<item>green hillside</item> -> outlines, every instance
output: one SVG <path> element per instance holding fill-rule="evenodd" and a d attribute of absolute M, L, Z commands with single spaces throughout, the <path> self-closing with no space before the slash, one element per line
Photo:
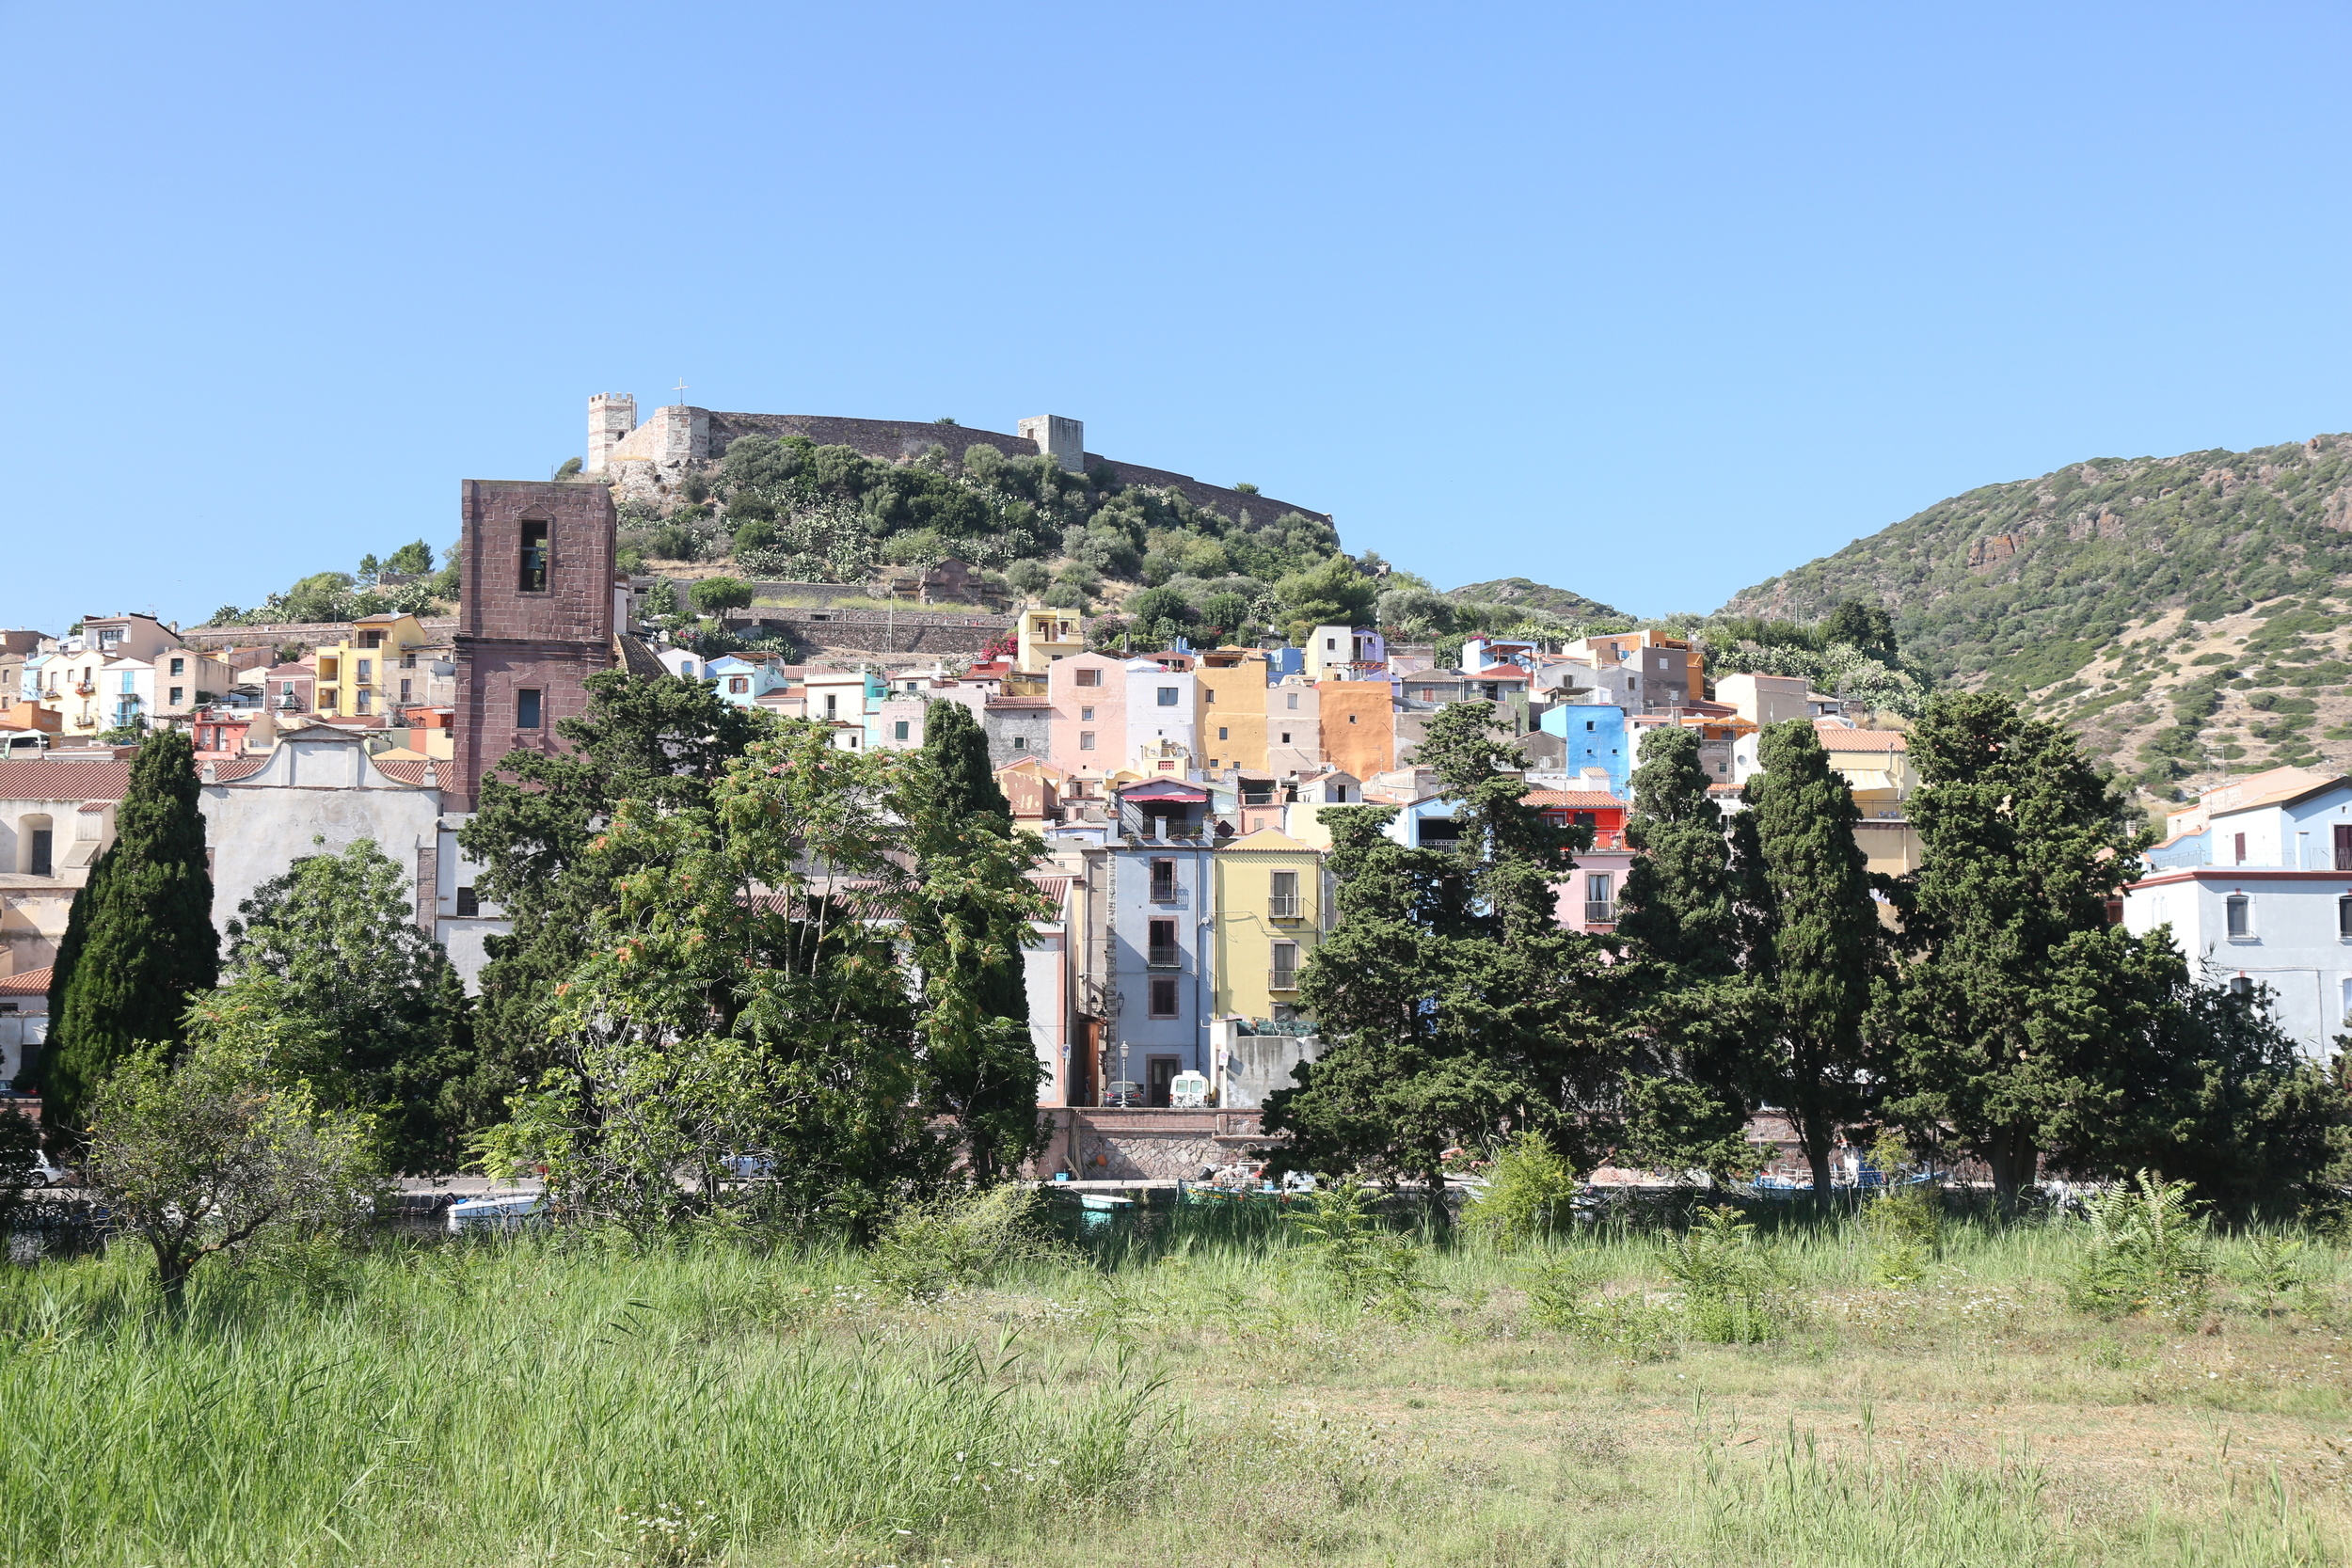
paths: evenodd
<path fill-rule="evenodd" d="M 1622 610 L 1572 591 L 1538 583 L 1521 576 L 1470 584 L 1449 591 L 1444 596 L 1467 604 L 1487 604 L 1547 611 L 1571 620 L 1592 622 L 1630 621 Z"/>
<path fill-rule="evenodd" d="M 1735 595 L 1723 614 L 1808 619 L 1851 597 L 1883 605 L 1893 617 L 1906 659 L 1942 682 L 2012 691 L 2037 710 L 2063 718 L 2160 796 L 2263 766 L 2352 762 L 2352 700 L 2344 699 L 2352 549 L 2352 435 L 2243 451 L 2214 450 L 2168 458 L 2096 459 L 2030 480 L 1990 485 L 1947 499 L 1874 535 Z"/>

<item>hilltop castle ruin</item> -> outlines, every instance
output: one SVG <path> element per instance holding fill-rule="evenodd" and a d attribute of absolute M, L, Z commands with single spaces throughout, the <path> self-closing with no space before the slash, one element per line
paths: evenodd
<path fill-rule="evenodd" d="M 1186 475 L 1106 459 L 1084 450 L 1083 421 L 1052 414 L 1023 419 L 1012 435 L 937 422 L 716 411 L 684 404 L 662 405 L 640 424 L 633 394 L 603 393 L 590 397 L 583 478 L 610 481 L 615 501 L 659 504 L 671 498 L 689 470 L 722 457 L 731 442 L 747 436 L 803 436 L 820 445 L 846 445 L 873 459 L 903 462 L 939 445 L 959 462 L 973 446 L 990 445 L 1008 457 L 1047 455 L 1071 471 L 1101 476 L 1112 483 L 1171 490 L 1198 505 L 1239 520 L 1246 513 L 1266 520 L 1293 511 L 1328 523 L 1329 515 L 1248 492 L 1205 483 Z"/>

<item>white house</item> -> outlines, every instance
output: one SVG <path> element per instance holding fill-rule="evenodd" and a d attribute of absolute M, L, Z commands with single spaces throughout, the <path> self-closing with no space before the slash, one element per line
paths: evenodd
<path fill-rule="evenodd" d="M 1189 671 L 1175 671 L 1151 660 L 1137 659 L 1126 663 L 1126 733 L 1129 753 L 1125 761 L 1131 765 L 1145 757 L 1147 749 L 1163 742 L 1150 756 L 1150 763 L 1197 755 L 1197 677 Z M 1138 769 L 1147 772 L 1157 770 L 1152 765 Z"/>
<path fill-rule="evenodd" d="M 2201 796 L 2196 807 L 2171 818 L 2171 835 L 2149 853 L 2150 872 L 2124 889 L 2124 925 L 2137 934 L 2168 926 L 2193 966 L 2202 966 L 2214 980 L 2268 988 L 2273 1019 L 2311 1054 L 2326 1055 L 2352 1018 L 2352 779 L 2284 767 L 2251 775 Z"/>

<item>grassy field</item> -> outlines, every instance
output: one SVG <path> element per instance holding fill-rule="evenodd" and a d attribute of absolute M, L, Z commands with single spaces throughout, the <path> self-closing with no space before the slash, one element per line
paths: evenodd
<path fill-rule="evenodd" d="M 2281 1295 L 2245 1282 L 2263 1261 L 2248 1240 L 2215 1243 L 2223 1283 L 2186 1317 L 2103 1319 L 2069 1308 L 2063 1289 L 2085 1253 L 2080 1225 L 1958 1226 L 1893 1289 L 1883 1244 L 1854 1222 L 1794 1227 L 1772 1246 L 1775 1281 L 1757 1313 L 1711 1343 L 1658 1237 L 1613 1232 L 1505 1255 L 1485 1247 L 1388 1249 L 1374 1287 L 1337 1285 L 1328 1257 L 1292 1228 L 1209 1216 L 1043 1252 L 919 1304 L 877 1284 L 866 1261 L 700 1240 L 648 1257 L 588 1237 L 383 1245 L 356 1258 L 322 1246 L 200 1275 L 186 1322 L 161 1320 L 133 1253 L 0 1271 L 0 1560 L 101 1565 L 663 1563 L 1302 1565 L 2292 1563 L 2338 1561 L 2348 1538 L 2352 1272 L 2341 1248 L 2313 1244 Z"/>

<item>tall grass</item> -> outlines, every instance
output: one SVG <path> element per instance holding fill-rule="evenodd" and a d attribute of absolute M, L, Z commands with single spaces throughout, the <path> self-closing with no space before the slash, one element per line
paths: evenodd
<path fill-rule="evenodd" d="M 2082 1258 L 2082 1227 L 1947 1224 L 1929 1282 L 1908 1291 L 1875 1284 L 1879 1237 L 1861 1222 L 1768 1216 L 1757 1233 L 1795 1306 L 1770 1343 L 1714 1343 L 1677 1323 L 1675 1259 L 1656 1233 L 1605 1225 L 1512 1251 L 1477 1239 L 1418 1238 L 1426 1307 L 1390 1312 L 1333 1274 L 1327 1238 L 1270 1212 L 1182 1210 L 1047 1247 L 1003 1249 L 982 1282 L 906 1284 L 904 1259 L 773 1252 L 714 1239 L 645 1254 L 572 1235 L 383 1247 L 360 1257 L 302 1247 L 198 1280 L 184 1322 L 157 1313 L 146 1265 L 129 1250 L 0 1274 L 0 1562 L 73 1565 L 794 1563 L 1011 1563 L 1581 1564 L 2313 1563 L 2339 1560 L 2344 1484 L 2192 1466 L 2148 1484 L 2093 1484 L 2022 1445 L 1944 1458 L 1871 1438 L 1869 1401 L 1895 1397 L 1981 1425 L 1989 1402 L 2034 1399 L 2096 1426 L 2109 1407 L 2177 1401 L 2191 1425 L 2238 1409 L 2331 1429 L 2348 1413 L 2341 1383 L 2212 1384 L 2180 1358 L 2280 1362 L 2342 1344 L 2344 1249 L 2312 1238 L 2291 1258 L 2257 1238 L 2215 1240 L 2219 1334 L 2143 1318 L 2118 1324 L 2068 1311 L 2062 1287 Z M 1545 1325 L 1530 1288 L 1547 1268 L 1651 1312 L 1681 1348 L 1641 1358 Z M 1893 1335 L 1843 1311 L 1858 1301 L 1905 1325 Z"/>
<path fill-rule="evenodd" d="M 129 1259 L 15 1273 L 0 1301 L 0 1558 L 11 1562 L 277 1564 L 689 1557 L 744 1543 L 882 1547 L 977 1515 L 1071 1506 L 1127 1473 L 1152 1410 L 1149 1385 L 1119 1377 L 1053 1395 L 1012 1375 L 1017 1345 L 948 1340 L 914 1345 L 803 1332 L 818 1313 L 859 1295 L 820 1270 L 785 1269 L 723 1250 L 612 1259 L 528 1245 L 387 1253 L 360 1262 L 325 1292 L 279 1278 L 214 1277 L 183 1325 L 156 1318 Z"/>

